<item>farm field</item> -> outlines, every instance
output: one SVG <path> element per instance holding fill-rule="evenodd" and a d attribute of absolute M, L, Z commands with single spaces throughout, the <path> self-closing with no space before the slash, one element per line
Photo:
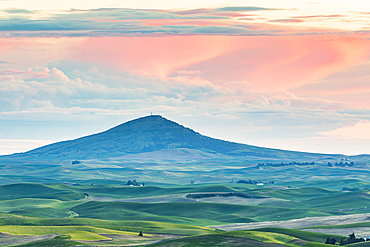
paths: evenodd
<path fill-rule="evenodd" d="M 91 246 L 128 246 L 157 244 L 153 246 L 175 246 L 181 244 L 190 246 L 196 242 L 201 246 L 212 246 L 213 241 L 220 241 L 236 247 L 244 242 L 255 246 L 257 240 L 260 246 L 321 246 L 327 237 L 344 238 L 353 232 L 359 237 L 370 235 L 370 219 L 365 213 L 370 197 L 366 189 L 349 192 L 340 190 L 338 186 L 330 187 L 330 182 L 320 181 L 321 187 L 315 187 L 310 183 L 291 182 L 287 185 L 272 185 L 260 186 L 240 183 L 144 186 L 110 185 L 105 184 L 89 185 L 20 183 L 0 186 L 0 231 L 2 235 L 0 242 L 1 246 L 39 246 L 33 244 L 48 245 L 55 241 L 66 246 L 82 245 Z M 345 179 L 337 181 L 341 186 L 363 184 L 360 180 Z M 138 236 L 141 230 L 144 236 Z"/>

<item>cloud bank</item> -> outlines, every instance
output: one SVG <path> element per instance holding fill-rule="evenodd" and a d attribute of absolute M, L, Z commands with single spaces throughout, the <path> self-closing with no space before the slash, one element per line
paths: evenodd
<path fill-rule="evenodd" d="M 105 8 L 85 10 L 73 9 L 66 11 L 60 11 L 55 13 L 15 8 L 1 10 L 3 14 L 0 24 L 0 36 L 5 37 L 100 37 L 125 36 L 147 36 L 170 35 L 232 35 L 251 36 L 302 35 L 325 35 L 329 33 L 350 34 L 354 31 L 362 31 L 362 26 L 367 22 L 357 12 L 350 15 L 333 14 L 329 15 L 297 15 L 292 17 L 276 19 L 271 13 L 277 15 L 293 13 L 300 14 L 298 9 L 289 10 L 278 8 L 269 8 L 254 6 L 242 6 L 240 7 L 228 7 L 208 9 L 173 10 L 138 9 L 118 8 Z M 349 29 L 342 29 L 338 19 L 345 25 Z M 356 23 L 359 25 L 348 26 L 348 23 Z M 285 24 L 296 23 L 294 27 Z M 321 24 L 316 25 L 319 19 Z M 321 27 L 326 23 L 326 28 Z"/>

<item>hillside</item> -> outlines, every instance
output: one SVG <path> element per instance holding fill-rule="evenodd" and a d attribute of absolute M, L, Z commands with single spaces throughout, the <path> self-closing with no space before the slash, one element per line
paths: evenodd
<path fill-rule="evenodd" d="M 339 155 L 328 155 L 289 151 L 274 149 L 264 148 L 243 144 L 225 141 L 208 137 L 200 134 L 175 122 L 169 120 L 157 115 L 152 115 L 133 120 L 122 124 L 103 132 L 72 140 L 60 142 L 48 145 L 23 153 L 13 154 L 12 158 L 48 158 L 53 159 L 57 158 L 62 159 L 102 159 L 119 157 L 127 155 L 139 154 L 152 152 L 178 150 L 182 152 L 186 151 L 189 155 L 194 155 L 196 150 L 198 155 L 210 155 L 219 154 L 236 157 L 257 157 L 274 160 L 309 160 L 313 161 L 330 159 L 337 160 L 345 156 Z"/>

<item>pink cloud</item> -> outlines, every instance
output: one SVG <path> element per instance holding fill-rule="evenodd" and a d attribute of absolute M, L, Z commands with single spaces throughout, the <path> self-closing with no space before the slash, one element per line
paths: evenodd
<path fill-rule="evenodd" d="M 130 20 L 100 19 L 96 19 L 93 21 L 100 22 L 116 22 L 139 23 L 146 26 L 179 26 L 183 25 L 188 26 L 190 25 L 195 26 L 224 26 L 237 25 L 241 23 L 234 20 L 228 19 L 140 19 Z"/>
<path fill-rule="evenodd" d="M 255 88 L 281 90 L 293 88 L 322 79 L 336 72 L 364 61 L 369 53 L 369 41 L 361 37 L 352 36 L 346 37 L 310 36 L 278 37 L 188 36 L 165 36 L 163 37 L 130 37 L 108 38 L 88 38 L 82 43 L 71 50 L 68 59 L 79 61 L 89 61 L 107 66 L 118 71 L 127 71 L 133 73 L 141 73 L 154 76 L 166 77 L 178 70 L 201 71 L 204 78 L 214 83 L 221 85 L 228 81 L 249 81 Z"/>
<path fill-rule="evenodd" d="M 213 14 L 216 16 L 234 17 L 246 17 L 255 16 L 257 15 L 249 14 L 244 14 L 237 12 L 220 12 Z"/>
<path fill-rule="evenodd" d="M 61 59 L 66 56 L 70 48 L 79 44 L 85 38 L 49 38 L 45 37 L 41 38 L 28 38 L 23 37 L 19 38 L 0 38 L 0 60 L 7 61 L 7 64 L 3 64 L 2 67 L 6 68 L 24 70 L 32 67 L 45 66 L 49 62 L 55 60 Z"/>
<path fill-rule="evenodd" d="M 345 68 L 364 61 L 369 53 L 369 42 L 364 39 L 353 37 L 242 37 L 236 37 L 233 41 L 233 49 L 221 55 L 197 64 L 192 65 L 184 69 L 204 71 L 204 78 L 214 82 L 221 83 L 229 80 L 236 81 L 245 80 L 260 88 L 283 90 L 314 82 L 330 75 Z"/>
<path fill-rule="evenodd" d="M 13 77 L 9 76 L 1 76 L 0 74 L 0 82 L 4 81 L 8 81 L 13 79 Z"/>
<path fill-rule="evenodd" d="M 163 26 L 180 25 L 184 25 L 205 26 L 228 26 L 234 24 L 241 24 L 234 21 L 226 20 L 219 21 L 221 20 L 203 20 L 201 19 L 197 20 L 193 20 L 173 19 L 156 19 L 154 20 L 143 20 L 147 26 Z"/>
<path fill-rule="evenodd" d="M 299 23 L 304 21 L 300 19 L 278 19 L 276 20 L 270 20 L 270 22 L 275 22 L 290 23 Z"/>
<path fill-rule="evenodd" d="M 195 9 L 191 10 L 177 11 L 169 11 L 169 13 L 177 14 L 178 15 L 193 15 L 197 14 L 206 13 L 211 11 L 211 9 L 207 9 L 203 8 L 204 9 Z"/>
<path fill-rule="evenodd" d="M 127 23 L 134 22 L 140 22 L 144 21 L 140 19 L 128 20 L 112 19 L 95 19 L 92 21 L 99 22 L 129 22 Z"/>
<path fill-rule="evenodd" d="M 248 14 L 240 13 L 240 11 L 216 11 L 213 9 L 193 9 L 195 10 L 176 11 L 169 11 L 169 13 L 180 15 L 191 15 L 204 14 L 212 16 L 216 16 L 233 17 L 238 17 L 257 16 L 253 14 Z"/>
<path fill-rule="evenodd" d="M 29 70 L 27 71 L 23 71 L 12 69 L 6 69 L 8 70 L 4 70 L 0 71 L 0 80 L 4 81 L 6 80 L 10 80 L 14 78 L 18 79 L 27 80 L 36 79 L 45 78 L 49 77 L 49 71 L 44 69 L 41 71 L 33 71 Z"/>
<path fill-rule="evenodd" d="M 107 38 L 89 38 L 79 45 L 70 50 L 70 54 L 67 58 L 76 61 L 90 61 L 98 64 L 102 66 L 107 66 L 114 70 L 131 72 L 154 76 L 165 77 L 171 72 L 194 63 L 200 62 L 222 54 L 229 49 L 228 44 L 231 37 L 199 36 L 165 36 L 163 37 L 129 37 Z"/>
<path fill-rule="evenodd" d="M 304 97 L 319 97 L 338 101 L 345 102 L 352 107 L 357 108 L 370 107 L 370 99 L 368 96 L 370 92 L 370 86 L 369 82 L 370 76 L 369 65 L 370 67 L 370 61 L 367 61 L 356 66 L 352 66 L 346 69 L 342 70 L 314 83 L 308 84 L 291 90 Z"/>
<path fill-rule="evenodd" d="M 1 81 L 17 77 L 24 79 L 45 78 L 48 74 L 41 71 L 24 72 L 30 67 L 44 65 L 51 61 L 60 59 L 71 61 L 94 64 L 98 67 L 104 67 L 116 72 L 126 72 L 151 78 L 174 79 L 173 83 L 179 83 L 178 74 L 185 75 L 189 71 L 187 80 L 202 84 L 206 82 L 230 91 L 225 97 L 236 97 L 245 102 L 249 101 L 252 94 L 258 92 L 264 93 L 285 90 L 291 91 L 300 97 L 328 99 L 337 102 L 343 102 L 354 107 L 369 106 L 370 102 L 368 98 L 369 87 L 364 79 L 356 84 L 350 83 L 359 72 L 348 72 L 346 79 L 335 78 L 324 86 L 320 84 L 327 77 L 353 66 L 361 64 L 369 57 L 370 43 L 366 35 L 338 36 L 285 36 L 281 37 L 219 36 L 186 35 L 184 36 L 140 37 L 64 38 L 59 39 L 47 38 L 29 39 L 25 38 L 13 39 L 0 39 L 0 60 L 9 61 L 9 64 L 5 64 L 0 76 Z M 319 85 L 311 88 L 299 88 L 304 85 Z M 6 72 L 7 68 L 15 70 L 10 74 Z M 368 70 L 366 65 L 362 70 Z"/>
<path fill-rule="evenodd" d="M 301 16 L 297 16 L 291 18 L 335 18 L 346 17 L 346 15 L 336 14 L 332 14 L 334 15 L 313 15 Z"/>
<path fill-rule="evenodd" d="M 244 20 L 251 21 L 256 19 L 254 18 L 238 18 L 238 20 Z"/>

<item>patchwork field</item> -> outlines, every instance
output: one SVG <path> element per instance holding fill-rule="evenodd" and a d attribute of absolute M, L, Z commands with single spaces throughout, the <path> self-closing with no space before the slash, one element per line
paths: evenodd
<path fill-rule="evenodd" d="M 370 232 L 370 218 L 364 213 L 370 201 L 370 196 L 366 189 L 347 192 L 339 188 L 343 186 L 358 186 L 364 182 L 357 179 L 337 180 L 336 185 L 326 181 L 317 182 L 321 187 L 314 186 L 315 182 L 290 182 L 261 186 L 237 183 L 219 184 L 197 184 L 183 185 L 131 186 L 115 184 L 52 184 L 20 183 L 0 186 L 0 246 L 7 246 L 68 246 L 128 246 L 156 244 L 152 246 L 212 246 L 216 243 L 224 243 L 218 246 L 290 246 L 322 246 L 328 237 L 338 239 L 346 239 L 353 231 L 358 237 L 366 237 Z M 141 231 L 144 236 L 138 236 Z"/>

